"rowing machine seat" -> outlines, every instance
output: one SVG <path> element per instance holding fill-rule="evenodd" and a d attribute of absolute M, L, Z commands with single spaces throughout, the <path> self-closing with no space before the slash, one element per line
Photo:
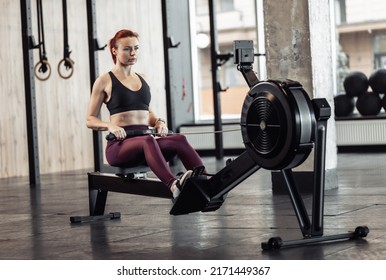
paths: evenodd
<path fill-rule="evenodd" d="M 150 167 L 147 165 L 139 165 L 139 166 L 132 167 L 134 166 L 116 166 L 116 170 L 117 170 L 115 174 L 120 177 L 125 178 L 133 179 L 136 178 L 147 178 L 147 172 L 151 171 Z"/>

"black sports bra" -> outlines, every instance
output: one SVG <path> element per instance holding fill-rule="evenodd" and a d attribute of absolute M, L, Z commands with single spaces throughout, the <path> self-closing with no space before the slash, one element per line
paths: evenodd
<path fill-rule="evenodd" d="M 142 84 L 141 88 L 137 91 L 133 91 L 128 88 L 119 81 L 114 74 L 110 70 L 109 74 L 111 78 L 112 82 L 112 87 L 111 96 L 110 100 L 106 104 L 111 116 L 112 115 L 126 111 L 139 110 L 149 110 L 149 106 L 151 98 L 150 87 L 146 82 L 141 76 L 137 74 L 140 79 Z"/>

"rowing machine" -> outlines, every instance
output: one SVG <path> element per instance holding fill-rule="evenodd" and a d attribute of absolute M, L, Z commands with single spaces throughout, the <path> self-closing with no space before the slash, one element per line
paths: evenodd
<path fill-rule="evenodd" d="M 200 211 L 205 212 L 218 210 L 224 202 L 226 194 L 260 168 L 271 170 L 280 170 L 284 177 L 290 198 L 304 239 L 289 241 L 284 241 L 279 237 L 274 237 L 261 244 L 262 249 L 266 250 L 334 240 L 358 238 L 367 236 L 369 229 L 365 226 L 357 227 L 354 232 L 327 236 L 323 236 L 324 201 L 325 165 L 327 122 L 331 115 L 331 109 L 326 99 L 315 99 L 311 100 L 299 82 L 290 80 L 278 81 L 274 80 L 260 81 L 252 68 L 253 59 L 253 41 L 234 41 L 235 62 L 250 88 L 243 105 L 241 117 L 241 130 L 246 152 L 227 164 L 224 168 L 208 180 L 198 177 L 188 179 L 180 195 L 175 202 L 170 212 L 173 216 Z M 314 170 L 312 218 L 310 219 L 294 178 L 292 168 L 299 166 L 306 160 L 314 147 Z"/>
<path fill-rule="evenodd" d="M 325 166 L 327 122 L 331 115 L 331 108 L 325 99 L 310 99 L 300 83 L 289 80 L 280 81 L 274 80 L 260 81 L 252 68 L 253 54 L 253 41 L 235 41 L 235 62 L 250 88 L 243 105 L 241 117 L 241 132 L 246 151 L 234 160 L 228 161 L 226 166 L 208 180 L 203 174 L 188 178 L 180 195 L 175 201 L 169 214 L 180 215 L 199 211 L 204 212 L 215 211 L 221 207 L 225 200 L 227 193 L 261 168 L 269 170 L 280 170 L 284 177 L 292 205 L 296 215 L 303 238 L 299 240 L 284 241 L 279 237 L 274 237 L 260 245 L 265 250 L 337 240 L 366 237 L 370 230 L 365 226 L 357 227 L 354 232 L 339 234 L 328 236 L 323 236 Z M 95 217 L 103 217 L 106 199 L 108 191 L 113 191 L 134 194 L 171 198 L 171 194 L 159 180 L 142 179 L 134 178 L 130 175 L 103 175 L 89 172 L 90 216 Z M 292 169 L 302 164 L 308 157 L 314 148 L 314 170 L 312 218 L 310 218 L 294 179 Z M 106 218 L 113 218 L 119 216 L 111 212 Z M 81 219 L 73 219 L 77 221 L 84 221 Z"/>

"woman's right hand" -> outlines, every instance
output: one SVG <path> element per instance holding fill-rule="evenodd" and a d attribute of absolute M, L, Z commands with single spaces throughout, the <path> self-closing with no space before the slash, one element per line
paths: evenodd
<path fill-rule="evenodd" d="M 122 127 L 114 125 L 115 124 L 109 124 L 108 127 L 108 131 L 113 134 L 114 134 L 117 140 L 122 140 L 126 138 L 126 132 Z"/>

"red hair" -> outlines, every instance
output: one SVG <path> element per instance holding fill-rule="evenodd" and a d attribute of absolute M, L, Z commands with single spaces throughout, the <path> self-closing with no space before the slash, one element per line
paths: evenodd
<path fill-rule="evenodd" d="M 112 49 L 115 48 L 117 48 L 117 41 L 122 38 L 131 37 L 139 38 L 139 34 L 131 30 L 125 29 L 121 29 L 123 30 L 118 31 L 113 38 L 110 39 L 109 44 L 110 52 L 115 65 L 116 61 L 116 57 L 113 53 Z"/>

